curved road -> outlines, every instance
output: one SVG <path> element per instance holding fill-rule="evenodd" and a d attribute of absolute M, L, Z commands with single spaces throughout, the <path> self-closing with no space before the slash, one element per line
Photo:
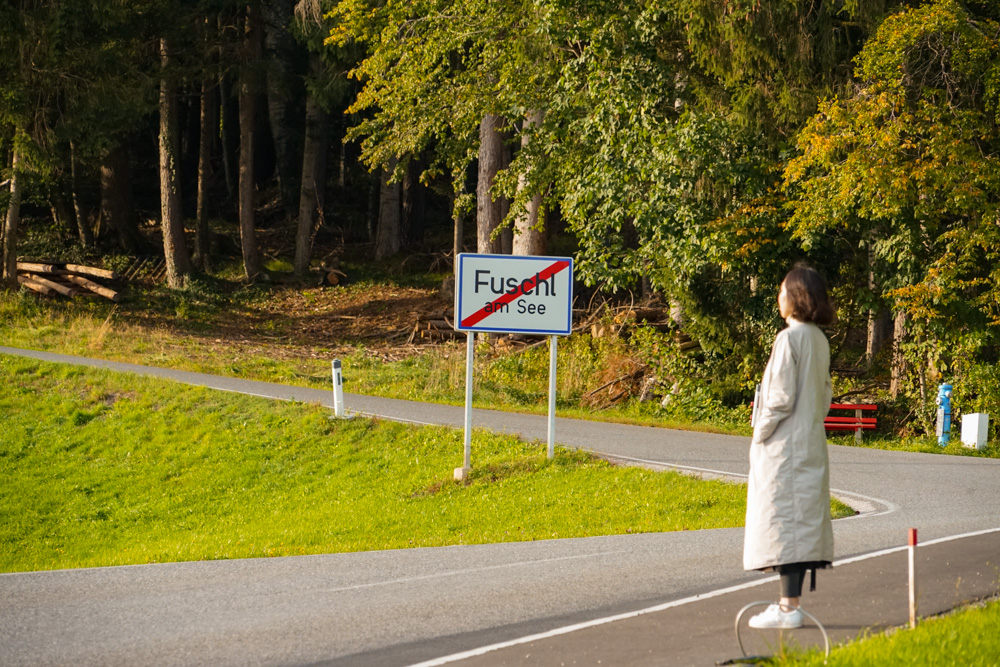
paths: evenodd
<path fill-rule="evenodd" d="M 166 564 L 0 575 L 0 665 L 70 664 L 406 665 L 595 619 L 768 578 L 742 571 L 742 529 L 715 530 L 283 558 Z M 833 492 L 863 513 L 834 523 L 837 560 L 906 544 L 906 528 L 918 527 L 922 542 L 953 535 L 1000 528 L 1000 460 L 916 454 L 830 446 Z M 747 471 L 748 438 L 563 419 L 556 420 L 557 442 L 646 465 L 675 467 L 707 475 L 744 476 Z M 0 353 L 157 376 L 181 382 L 278 399 L 331 404 L 331 392 L 0 347 Z M 347 394 L 347 410 L 396 420 L 462 426 L 461 408 Z M 473 424 L 545 441 L 545 417 L 476 410 Z"/>

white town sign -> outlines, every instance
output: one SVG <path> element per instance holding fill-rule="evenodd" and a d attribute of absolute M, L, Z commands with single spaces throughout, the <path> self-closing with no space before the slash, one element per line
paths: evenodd
<path fill-rule="evenodd" d="M 549 257 L 469 254 L 459 254 L 456 281 L 455 330 L 471 332 L 475 331 L 551 335 L 569 335 L 572 327 L 572 311 L 573 259 L 565 257 Z"/>

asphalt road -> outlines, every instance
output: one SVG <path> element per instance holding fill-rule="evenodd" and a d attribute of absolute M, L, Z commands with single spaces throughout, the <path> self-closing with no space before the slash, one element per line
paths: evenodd
<path fill-rule="evenodd" d="M 770 581 L 770 577 L 741 570 L 742 529 L 716 530 L 283 558 L 167 564 L 0 575 L 0 665 L 80 664 L 85 665 L 175 664 L 180 665 L 406 665 L 706 594 L 729 587 Z M 1000 528 L 1000 460 L 926 455 L 831 446 L 831 485 L 835 493 L 863 513 L 834 523 L 837 560 L 905 545 L 908 527 L 918 527 L 922 541 Z M 745 476 L 749 439 L 653 428 L 557 419 L 556 442 L 647 465 L 674 467 L 705 475 Z M 331 405 L 331 392 L 4 348 L 0 353 L 141 373 L 222 390 Z M 462 426 L 463 409 L 347 394 L 348 411 L 404 421 Z M 473 424 L 545 441 L 546 418 L 475 410 Z"/>

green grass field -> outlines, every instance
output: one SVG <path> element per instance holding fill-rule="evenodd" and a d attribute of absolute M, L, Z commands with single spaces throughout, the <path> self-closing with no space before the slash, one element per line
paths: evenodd
<path fill-rule="evenodd" d="M 452 470 L 462 463 L 462 433 L 454 429 L 410 426 L 368 419 L 331 420 L 328 409 L 212 391 L 146 378 L 0 355 L 0 515 L 0 570 L 8 571 L 318 553 L 742 526 L 745 503 L 744 485 L 698 480 L 675 473 L 616 467 L 584 453 L 560 450 L 553 461 L 546 460 L 544 443 L 526 443 L 510 436 L 476 432 L 473 445 L 473 473 L 467 486 L 452 480 Z M 841 515 L 851 511 L 838 503 Z"/>

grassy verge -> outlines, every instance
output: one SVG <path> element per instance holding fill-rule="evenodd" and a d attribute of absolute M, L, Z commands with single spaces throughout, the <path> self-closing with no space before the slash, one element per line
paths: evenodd
<path fill-rule="evenodd" d="M 903 629 L 859 640 L 833 649 L 827 660 L 821 653 L 792 654 L 776 660 L 773 664 L 788 667 L 807 667 L 823 665 L 851 667 L 893 665 L 910 665 L 934 667 L 992 667 L 998 664 L 1000 653 L 1000 601 L 995 600 L 985 605 L 969 608 L 940 617 L 922 621 L 915 630 Z"/>
<path fill-rule="evenodd" d="M 327 387 L 330 381 L 329 361 L 335 357 L 343 360 L 347 392 L 460 405 L 464 403 L 465 343 L 444 343 L 422 347 L 399 359 L 376 339 L 345 337 L 312 346 L 295 332 L 296 318 L 283 318 L 269 302 L 285 298 L 319 302 L 320 296 L 307 290 L 290 290 L 295 296 L 281 296 L 281 289 L 245 288 L 225 294 L 223 285 L 200 285 L 193 289 L 172 294 L 165 290 L 137 293 L 122 307 L 98 301 L 52 302 L 27 294 L 0 294 L 0 344 L 4 345 L 296 385 Z M 557 379 L 557 411 L 562 416 L 736 434 L 749 434 L 749 407 L 724 408 L 703 394 L 686 394 L 684 400 L 663 408 L 658 402 L 630 402 L 602 408 L 603 394 L 590 392 L 628 371 L 623 341 L 613 338 L 594 339 L 588 334 L 576 334 L 561 340 Z M 544 345 L 526 350 L 509 350 L 480 346 L 476 355 L 474 402 L 477 407 L 538 413 L 547 412 L 548 350 Z M 374 285 L 356 284 L 321 298 L 351 300 Z"/>
<path fill-rule="evenodd" d="M 988 458 L 1000 458 L 1000 446 L 996 443 L 992 443 L 982 450 L 978 450 L 963 445 L 960 439 L 960 428 L 954 426 L 948 446 L 942 447 L 938 444 L 936 436 L 924 436 L 892 437 L 881 434 L 866 434 L 861 444 L 855 441 L 853 433 L 843 432 L 833 435 L 828 435 L 828 443 L 847 446 L 856 446 L 893 451 L 905 451 L 919 453 Z"/>
<path fill-rule="evenodd" d="M 544 445 L 484 432 L 475 434 L 472 479 L 467 485 L 451 481 L 451 470 L 461 463 L 462 433 L 444 428 L 420 428 L 364 419 L 335 421 L 319 406 L 277 402 L 101 371 L 0 355 L 0 515 L 0 570 L 8 571 L 317 553 L 741 526 L 745 504 L 745 486 L 632 468 L 619 468 L 583 453 L 560 450 L 553 461 L 545 459 Z"/>
<path fill-rule="evenodd" d="M 275 305 L 287 301 L 314 306 L 325 313 L 344 310 L 344 303 L 360 303 L 371 291 L 407 290 L 399 285 L 362 283 L 331 291 L 275 288 L 239 287 L 219 281 L 178 292 L 159 290 L 134 293 L 130 302 L 120 307 L 100 301 L 49 301 L 24 293 L 0 293 L 0 344 L 302 386 L 329 387 L 331 358 L 343 360 L 346 390 L 355 393 L 459 405 L 464 404 L 465 343 L 443 343 L 415 348 L 401 357 L 379 340 L 337 335 L 311 346 L 295 328 L 304 324 Z M 618 338 L 593 338 L 588 334 L 575 334 L 560 341 L 556 412 L 567 417 L 749 436 L 749 406 L 725 407 L 698 386 L 686 389 L 669 405 L 633 400 L 606 408 L 595 388 L 628 373 L 630 361 L 625 344 Z M 547 411 L 548 353 L 546 346 L 514 350 L 481 345 L 476 354 L 474 403 L 477 407 L 542 414 Z M 996 443 L 980 452 L 962 446 L 955 429 L 950 447 L 939 448 L 934 437 L 898 437 L 867 433 L 861 446 L 913 452 L 1000 458 L 1000 446 Z M 831 434 L 830 443 L 855 447 L 852 433 Z M 377 299 L 363 304 L 374 312 L 385 305 Z"/>

